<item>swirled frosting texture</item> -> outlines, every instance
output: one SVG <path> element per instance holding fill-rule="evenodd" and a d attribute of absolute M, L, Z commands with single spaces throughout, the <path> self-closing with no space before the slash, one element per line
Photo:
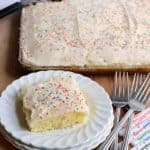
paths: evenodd
<path fill-rule="evenodd" d="M 23 63 L 35 66 L 105 66 L 118 65 L 135 67 L 139 65 L 150 65 L 150 5 L 149 0 L 120 0 L 122 1 L 114 0 L 104 0 L 106 1 L 98 0 L 66 0 L 61 2 L 49 2 L 41 3 L 24 8 L 22 12 L 21 39 L 20 37 L 20 59 Z"/>

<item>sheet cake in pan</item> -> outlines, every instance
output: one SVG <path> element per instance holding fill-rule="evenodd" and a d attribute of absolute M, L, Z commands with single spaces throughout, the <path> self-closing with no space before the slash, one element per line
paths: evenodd
<path fill-rule="evenodd" d="M 141 70 L 150 71 L 150 5 L 149 0 L 126 0 L 122 1 L 114 0 L 108 0 L 104 1 L 98 0 L 65 0 L 60 2 L 48 2 L 40 3 L 23 8 L 21 22 L 20 45 L 19 60 L 23 65 L 33 70 L 58 69 L 66 69 L 78 71 L 97 71 L 121 69 L 130 70 Z"/>

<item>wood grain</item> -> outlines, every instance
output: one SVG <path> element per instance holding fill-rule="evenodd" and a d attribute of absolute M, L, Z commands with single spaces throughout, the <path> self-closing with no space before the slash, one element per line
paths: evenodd
<path fill-rule="evenodd" d="M 18 44 L 19 28 L 19 24 L 20 12 L 17 12 L 15 13 L 2 19 L 0 19 L 0 91 L 4 90 L 6 86 L 10 83 L 15 79 L 16 79 L 22 75 L 26 73 L 25 72 L 20 65 L 17 60 L 18 54 Z M 0 150 L 15 150 L 15 148 L 5 140 L 3 136 L 0 133 Z"/>

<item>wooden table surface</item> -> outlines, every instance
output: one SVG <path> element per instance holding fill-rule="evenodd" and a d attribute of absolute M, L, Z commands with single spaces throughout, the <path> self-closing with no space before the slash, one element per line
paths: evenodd
<path fill-rule="evenodd" d="M 18 11 L 2 19 L 0 19 L 0 92 L 4 90 L 8 84 L 9 84 L 14 80 L 25 74 L 26 74 L 30 73 L 28 72 L 22 68 L 17 59 L 18 59 L 19 40 L 19 36 L 20 16 L 20 12 Z M 90 77 L 94 80 L 96 81 L 103 86 L 108 93 L 111 94 L 113 82 L 113 75 L 107 75 L 109 74 L 102 75 L 98 74 L 100 75 L 87 75 Z M 0 133 L 0 150 L 15 150 L 15 148 L 5 140 L 3 136 Z"/>

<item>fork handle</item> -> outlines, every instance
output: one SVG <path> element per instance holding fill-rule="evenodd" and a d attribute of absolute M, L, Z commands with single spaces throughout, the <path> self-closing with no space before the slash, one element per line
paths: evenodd
<path fill-rule="evenodd" d="M 121 107 L 117 107 L 116 110 L 115 114 L 114 127 L 116 127 L 119 121 L 120 117 L 120 115 Z M 117 150 L 118 148 L 118 135 L 116 135 L 116 137 L 111 146 L 111 149 L 113 150 Z"/>
<path fill-rule="evenodd" d="M 115 137 L 118 133 L 124 124 L 130 116 L 134 111 L 134 110 L 130 108 L 128 111 L 121 120 L 118 124 L 112 131 L 108 137 L 106 139 L 97 150 L 108 150 Z"/>
<path fill-rule="evenodd" d="M 131 131 L 132 119 L 133 121 L 133 114 L 135 113 L 132 113 L 128 120 L 127 127 L 126 131 L 125 132 L 124 140 L 122 145 L 121 150 L 128 150 L 129 140 L 130 135 Z"/>

